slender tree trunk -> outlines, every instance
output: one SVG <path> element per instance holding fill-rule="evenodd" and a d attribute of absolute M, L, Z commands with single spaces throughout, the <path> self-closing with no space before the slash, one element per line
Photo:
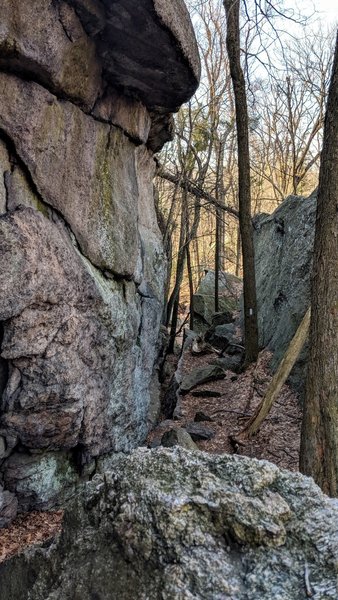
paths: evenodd
<path fill-rule="evenodd" d="M 237 277 L 240 277 L 241 269 L 241 241 L 240 230 L 239 225 L 237 229 L 236 248 L 236 269 L 235 273 Z"/>
<path fill-rule="evenodd" d="M 310 353 L 308 369 L 306 399 L 302 427 L 300 465 L 301 471 L 312 476 L 325 493 L 338 497 L 338 34 L 336 49 L 328 98 L 319 181 L 312 287 L 312 315 L 310 329 Z"/>
<path fill-rule="evenodd" d="M 214 298 L 214 309 L 215 313 L 219 311 L 219 286 L 220 264 L 220 248 L 221 244 L 220 235 L 220 220 L 219 209 L 216 209 L 215 214 L 216 219 L 215 228 L 216 226 L 215 233 L 215 275 Z"/>
<path fill-rule="evenodd" d="M 177 258 L 175 284 L 172 292 L 169 299 L 167 309 L 167 315 L 166 322 L 167 328 L 173 319 L 174 308 L 176 300 L 179 296 L 179 293 L 183 278 L 185 262 L 185 249 L 186 227 L 186 191 L 183 191 L 181 197 L 181 220 L 180 231 L 179 246 Z M 176 307 L 179 306 L 177 302 Z"/>
<path fill-rule="evenodd" d="M 195 271 L 195 286 L 197 282 L 199 284 L 201 266 L 200 263 L 199 241 L 196 237 L 193 243 L 194 249 L 194 253 L 195 261 L 194 259 Z"/>
<path fill-rule="evenodd" d="M 164 308 L 162 318 L 162 323 L 165 327 L 167 324 L 167 318 L 168 302 L 169 296 L 173 262 L 172 257 L 172 239 L 174 220 L 174 215 L 177 201 L 178 189 L 178 185 L 175 186 L 168 217 L 164 227 L 160 227 L 163 237 L 163 244 L 164 250 L 167 260 L 167 266 L 168 264 L 164 292 Z M 158 209 L 157 211 L 159 225 L 162 221 L 160 211 Z"/>
<path fill-rule="evenodd" d="M 189 326 L 192 331 L 194 327 L 194 289 L 193 280 L 192 267 L 191 260 L 190 245 L 188 242 L 186 245 L 186 253 L 187 267 L 189 287 L 190 313 L 190 315 Z"/>
<path fill-rule="evenodd" d="M 215 211 L 216 227 L 215 250 L 215 303 L 214 308 L 215 312 L 219 312 L 219 286 L 220 272 L 223 268 L 223 259 L 225 252 L 225 231 L 223 217 L 221 209 L 217 206 Z M 217 165 L 216 182 L 216 198 L 219 206 L 225 205 L 225 196 L 223 176 L 224 158 L 224 152 L 225 144 L 223 138 L 219 142 Z"/>
<path fill-rule="evenodd" d="M 258 336 L 255 268 L 252 224 L 251 217 L 250 161 L 249 144 L 248 114 L 245 81 L 240 61 L 240 27 L 239 20 L 240 0 L 224 0 L 227 20 L 227 49 L 234 92 L 235 100 L 237 134 L 238 158 L 239 217 L 242 246 L 243 269 L 244 307 L 245 351 L 245 365 L 257 360 L 258 352 Z"/>

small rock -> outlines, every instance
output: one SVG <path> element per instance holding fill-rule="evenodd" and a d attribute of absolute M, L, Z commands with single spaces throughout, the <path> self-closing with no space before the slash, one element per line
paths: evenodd
<path fill-rule="evenodd" d="M 245 352 L 244 346 L 243 346 L 239 344 L 229 344 L 229 345 L 226 349 L 226 354 L 230 355 L 231 356 L 239 356 L 241 360 L 243 360 Z"/>
<path fill-rule="evenodd" d="M 214 432 L 208 428 L 203 426 L 196 423 L 189 423 L 191 424 L 187 425 L 186 430 L 194 441 L 203 440 L 210 440 L 215 434 L 215 432 Z"/>
<path fill-rule="evenodd" d="M 1 460 L 4 456 L 5 458 L 6 449 L 6 445 L 5 438 L 2 436 L 0 436 L 0 458 Z"/>
<path fill-rule="evenodd" d="M 214 420 L 208 415 L 201 411 L 198 411 L 195 415 L 194 421 L 197 422 L 201 422 L 206 421 L 210 422 Z"/>
<path fill-rule="evenodd" d="M 207 389 L 205 390 L 197 390 L 192 392 L 192 396 L 196 397 L 211 398 L 217 398 L 222 397 L 223 394 L 221 392 Z"/>
<path fill-rule="evenodd" d="M 238 372 L 240 368 L 241 364 L 241 357 L 239 356 L 226 356 L 221 358 L 217 358 L 211 361 L 211 364 L 220 366 L 224 371 L 229 370 L 234 372 Z"/>
<path fill-rule="evenodd" d="M 193 343 L 192 342 L 191 351 L 192 355 L 200 355 L 209 354 L 214 352 L 210 344 L 206 343 L 199 335 Z"/>
<path fill-rule="evenodd" d="M 185 429 L 181 428 L 173 429 L 166 432 L 162 437 L 161 444 L 165 447 L 169 447 L 180 446 L 188 450 L 198 450 L 198 448 L 190 435 Z"/>
<path fill-rule="evenodd" d="M 149 444 L 149 448 L 153 449 L 161 446 L 161 439 L 159 438 L 154 438 L 152 442 Z"/>
<path fill-rule="evenodd" d="M 195 387 L 200 384 L 215 380 L 222 379 L 225 377 L 225 370 L 218 365 L 209 365 L 202 368 L 195 369 L 190 373 L 184 377 L 180 387 L 181 394 L 185 394 Z"/>
<path fill-rule="evenodd" d="M 0 485 L 0 529 L 8 526 L 15 518 L 17 514 L 18 505 L 18 501 L 15 495 L 8 491 L 4 491 Z"/>
<path fill-rule="evenodd" d="M 234 319 L 233 313 L 229 311 L 223 311 L 225 312 L 221 312 L 215 313 L 212 317 L 212 326 L 215 327 L 222 325 L 233 323 Z"/>
<path fill-rule="evenodd" d="M 238 343 L 238 339 L 235 336 L 235 326 L 232 324 L 225 324 L 211 327 L 205 334 L 205 340 L 212 346 L 219 349 L 225 349 L 231 344 Z"/>

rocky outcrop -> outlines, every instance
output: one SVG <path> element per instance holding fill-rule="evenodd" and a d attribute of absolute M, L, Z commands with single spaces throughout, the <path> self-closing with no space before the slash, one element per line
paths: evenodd
<path fill-rule="evenodd" d="M 154 152 L 171 136 L 172 112 L 193 94 L 199 79 L 199 59 L 192 27 L 183 0 L 167 3 L 161 0 L 128 1 L 88 0 L 2 0 L 0 7 L 0 338 L 0 464 L 1 498 L 18 502 L 19 510 L 47 508 L 68 498 L 77 483 L 95 472 L 97 458 L 110 452 L 130 450 L 142 442 L 147 434 L 150 406 L 157 389 L 153 379 L 166 267 L 153 199 Z M 0 525 L 4 513 L 0 501 Z"/>
<path fill-rule="evenodd" d="M 260 215 L 254 220 L 255 234 L 255 247 L 256 275 L 260 345 L 268 348 L 273 352 L 272 369 L 276 369 L 299 325 L 310 303 L 310 285 L 316 212 L 316 195 L 305 198 L 289 196 L 272 215 Z M 307 357 L 307 349 L 305 347 L 290 377 L 291 382 L 301 393 L 304 385 Z"/>
<path fill-rule="evenodd" d="M 166 449 L 151 450 L 139 449 L 128 456 L 118 455 L 102 467 L 112 469 L 85 486 L 81 495 L 70 504 L 65 516 L 63 534 L 48 548 L 33 548 L 0 566 L 1 600 L 88 600 L 96 598 L 102 600 L 156 600 L 160 599 L 235 600 L 304 600 L 310 597 L 319 600 L 337 598 L 338 530 L 338 501 L 326 498 L 312 480 L 299 474 L 282 471 L 270 463 L 237 456 L 219 456 L 177 449 L 171 451 Z"/>

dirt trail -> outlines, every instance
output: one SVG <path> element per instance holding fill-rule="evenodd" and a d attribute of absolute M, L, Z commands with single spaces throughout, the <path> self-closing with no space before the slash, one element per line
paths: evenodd
<path fill-rule="evenodd" d="M 234 448 L 229 438 L 240 432 L 246 420 L 256 409 L 271 379 L 268 367 L 270 356 L 266 350 L 260 353 L 257 365 L 253 365 L 243 373 L 236 375 L 228 370 L 224 379 L 197 386 L 189 393 L 181 397 L 180 411 L 181 415 L 179 419 L 162 421 L 156 429 L 149 435 L 148 440 L 150 444 L 161 437 L 164 432 L 174 427 L 184 427 L 193 421 L 197 412 L 201 411 L 213 419 L 202 423 L 216 434 L 210 440 L 196 442 L 200 449 L 212 453 L 237 453 L 256 458 L 268 460 L 285 469 L 298 470 L 301 412 L 297 396 L 287 385 L 283 386 L 281 393 L 270 414 L 255 437 L 244 446 Z M 188 348 L 183 357 L 182 368 L 184 375 L 196 368 L 205 366 L 217 357 L 217 353 L 200 356 L 193 356 Z M 221 397 L 210 398 L 206 397 L 196 397 L 192 394 L 197 391 L 209 390 L 222 393 Z"/>

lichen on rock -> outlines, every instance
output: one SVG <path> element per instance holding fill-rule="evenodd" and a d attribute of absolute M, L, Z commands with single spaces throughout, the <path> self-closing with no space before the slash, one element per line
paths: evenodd
<path fill-rule="evenodd" d="M 141 600 L 175 599 L 218 600 L 305 600 L 310 594 L 317 600 L 337 598 L 338 552 L 338 503 L 324 496 L 311 479 L 279 469 L 270 463 L 236 456 L 216 456 L 178 448 L 171 450 L 162 448 L 157 450 L 139 449 L 128 455 L 117 455 L 103 462 L 104 474 L 96 476 L 67 507 L 62 536 L 47 550 L 34 549 L 0 567 L 0 575 L 6 591 L 2 599 L 64 600 L 73 598 L 109 600 L 137 598 Z M 34 567 L 35 581 L 28 582 L 28 573 Z"/>

